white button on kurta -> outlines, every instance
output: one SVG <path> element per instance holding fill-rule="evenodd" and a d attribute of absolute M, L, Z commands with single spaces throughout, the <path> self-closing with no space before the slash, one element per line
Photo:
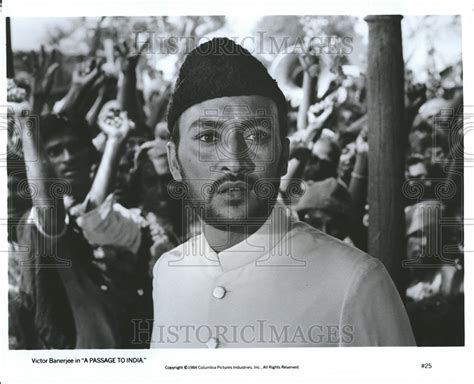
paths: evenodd
<path fill-rule="evenodd" d="M 225 288 L 221 286 L 217 286 L 213 291 L 213 296 L 218 299 L 222 299 L 225 296 L 226 292 Z"/>
<path fill-rule="evenodd" d="M 301 222 L 292 220 L 284 207 L 277 205 L 261 228 L 242 242 L 217 254 L 209 245 L 203 235 L 199 235 L 160 257 L 154 268 L 153 286 L 154 320 L 151 348 L 176 347 L 187 348 L 213 345 L 209 338 L 214 337 L 219 347 L 267 347 L 415 345 L 409 320 L 397 291 L 382 263 L 378 260 Z"/>

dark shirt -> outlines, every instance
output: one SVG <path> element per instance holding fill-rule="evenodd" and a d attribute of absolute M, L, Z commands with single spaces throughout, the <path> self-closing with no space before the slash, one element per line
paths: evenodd
<path fill-rule="evenodd" d="M 89 244 L 72 218 L 68 216 L 69 222 L 63 235 L 52 238 L 44 235 L 29 218 L 31 212 L 27 212 L 18 228 L 18 247 L 23 250 L 16 252 L 16 258 L 19 262 L 20 280 L 18 292 L 13 294 L 10 303 L 10 321 L 16 325 L 9 329 L 17 334 L 13 338 L 17 343 L 11 347 L 19 349 L 72 348 L 148 348 L 146 344 L 136 342 L 134 328 L 137 320 L 147 320 L 152 318 L 151 284 L 147 271 L 149 259 L 149 247 L 144 240 L 136 256 L 127 251 L 110 246 L 102 248 L 102 252 L 98 252 Z M 100 260 L 93 255 L 102 254 Z"/>

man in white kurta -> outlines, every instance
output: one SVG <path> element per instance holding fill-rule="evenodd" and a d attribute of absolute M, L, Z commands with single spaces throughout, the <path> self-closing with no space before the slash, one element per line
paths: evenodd
<path fill-rule="evenodd" d="M 407 315 L 394 285 L 380 261 L 303 223 L 291 218 L 287 207 L 276 203 L 281 178 L 287 171 L 289 143 L 286 137 L 286 100 L 277 85 L 260 62 L 229 39 L 213 39 L 188 54 L 179 75 L 168 113 L 168 125 L 172 139 L 168 146 L 168 159 L 174 179 L 183 185 L 175 196 L 196 210 L 202 223 L 202 233 L 162 256 L 154 267 L 153 286 L 154 322 L 150 346 L 180 348 L 361 346 L 414 346 L 414 339 Z"/>
<path fill-rule="evenodd" d="M 213 252 L 203 235 L 196 236 L 163 256 L 155 266 L 153 296 L 155 307 L 152 347 L 260 347 L 373 346 L 413 346 L 414 339 L 406 312 L 394 284 L 380 261 L 346 244 L 288 216 L 286 206 L 276 205 L 271 215 L 262 227 L 244 241 L 220 253 Z"/>

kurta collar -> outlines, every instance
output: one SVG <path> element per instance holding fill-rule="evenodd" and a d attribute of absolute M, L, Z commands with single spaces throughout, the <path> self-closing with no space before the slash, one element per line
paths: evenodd
<path fill-rule="evenodd" d="M 257 231 L 241 242 L 221 252 L 217 253 L 212 249 L 205 238 L 204 234 L 201 235 L 203 243 L 206 259 L 218 261 L 224 272 L 230 271 L 244 266 L 266 256 L 273 248 L 279 244 L 288 231 L 290 222 L 289 208 L 280 203 L 276 203 L 271 213 L 263 225 Z"/>

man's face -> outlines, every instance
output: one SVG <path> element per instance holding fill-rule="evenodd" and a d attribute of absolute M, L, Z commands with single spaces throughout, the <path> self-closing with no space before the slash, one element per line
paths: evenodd
<path fill-rule="evenodd" d="M 419 162 L 409 166 L 407 172 L 407 179 L 410 184 L 415 184 L 421 182 L 425 190 L 425 194 L 430 195 L 432 191 L 432 181 L 428 179 L 428 172 L 426 167 L 423 162 Z"/>
<path fill-rule="evenodd" d="M 204 221 L 215 226 L 241 224 L 246 220 L 254 218 L 262 219 L 268 217 L 278 192 L 280 177 L 286 173 L 289 143 L 287 139 L 281 142 L 277 106 L 271 99 L 260 96 L 237 96 L 211 99 L 188 108 L 180 117 L 178 126 L 180 138 L 178 148 L 172 141 L 168 145 L 168 155 L 171 173 L 176 180 L 184 182 L 189 190 L 188 198 L 192 199 L 192 205 L 198 205 L 204 209 L 200 214 Z"/>
<path fill-rule="evenodd" d="M 314 144 L 313 146 L 312 153 L 320 159 L 331 162 L 333 158 L 333 151 L 330 145 L 327 141 L 323 140 L 317 140 Z"/>
<path fill-rule="evenodd" d="M 423 256 L 423 252 L 427 250 L 426 249 L 428 243 L 426 235 L 421 235 L 418 233 L 414 233 L 408 237 L 407 242 L 407 259 L 412 261 L 417 259 Z"/>
<path fill-rule="evenodd" d="M 341 153 L 340 160 L 338 166 L 338 174 L 340 178 L 347 182 L 350 181 L 350 173 L 351 173 L 355 163 L 356 153 L 356 147 L 355 143 L 350 143 L 343 148 Z"/>
<path fill-rule="evenodd" d="M 307 180 L 320 181 L 337 175 L 337 170 L 338 162 L 335 158 L 336 154 L 328 141 L 319 139 L 314 145 L 312 151 L 312 155 L 310 160 L 305 167 L 304 176 Z"/>
<path fill-rule="evenodd" d="M 169 205 L 169 197 L 167 187 L 167 185 L 171 177 L 169 173 L 165 174 L 158 174 L 151 159 L 150 160 L 147 155 L 141 162 L 139 166 L 140 168 L 140 177 L 139 181 L 142 194 L 142 204 L 146 210 L 157 212 L 163 212 Z"/>
<path fill-rule="evenodd" d="M 425 179 L 427 176 L 427 170 L 425 165 L 421 162 L 415 164 L 413 164 L 408 167 L 408 178 L 411 179 Z"/>
<path fill-rule="evenodd" d="M 90 182 L 90 168 L 91 162 L 89 148 L 76 136 L 66 131 L 60 134 L 55 135 L 45 141 L 44 146 L 49 159 L 58 177 L 63 178 L 72 185 L 74 194 L 74 188 L 87 188 Z"/>

